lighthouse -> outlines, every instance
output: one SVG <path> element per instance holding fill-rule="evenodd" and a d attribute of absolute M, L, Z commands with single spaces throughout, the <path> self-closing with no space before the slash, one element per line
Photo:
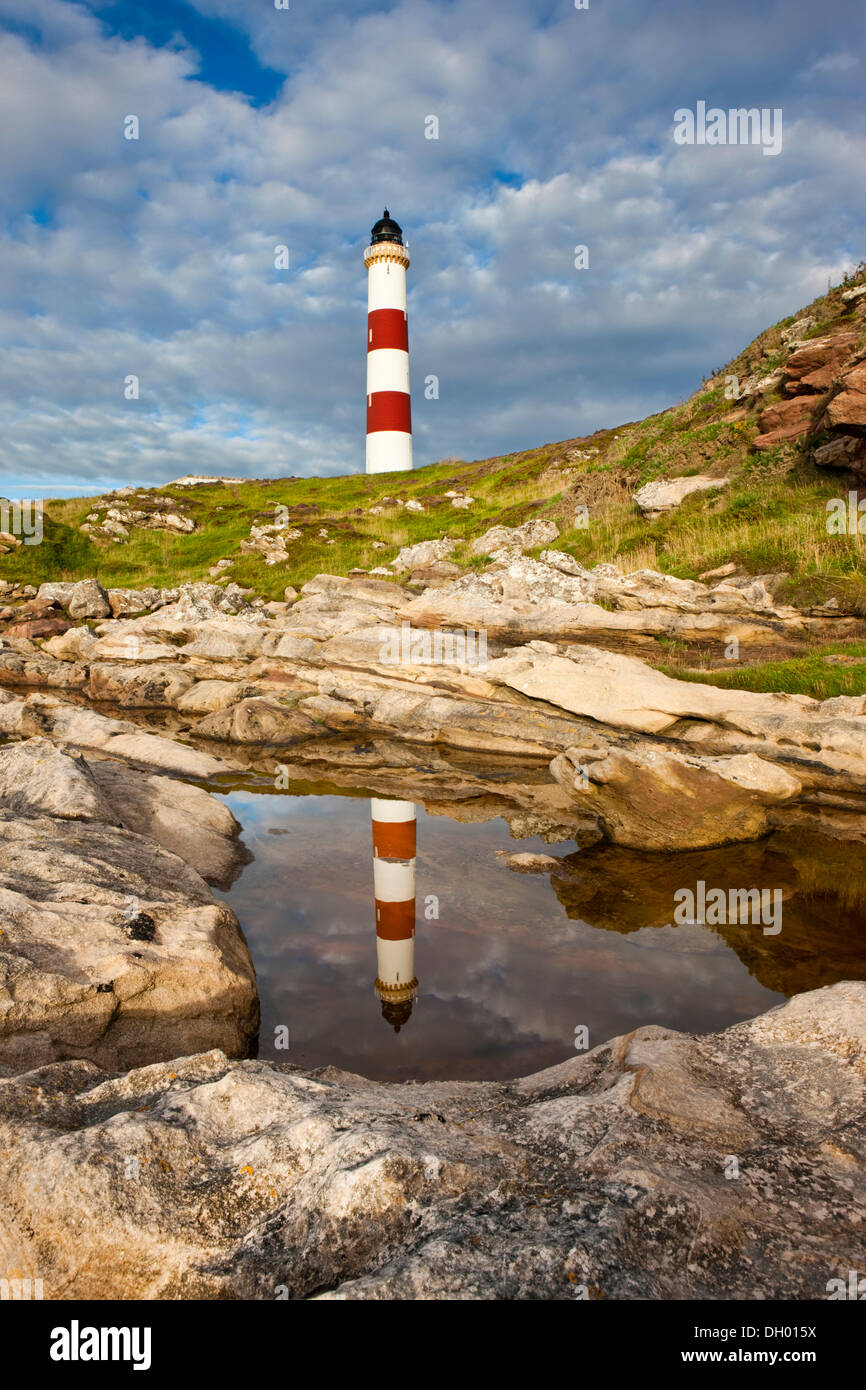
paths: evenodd
<path fill-rule="evenodd" d="M 371 242 L 363 254 L 368 276 L 367 402 L 366 409 L 366 470 L 368 474 L 412 469 L 412 463 L 406 275 L 409 264 L 408 246 L 403 244 L 402 229 L 385 208 L 383 217 L 372 227 Z"/>
<path fill-rule="evenodd" d="M 374 865 L 374 882 L 377 948 L 377 975 L 374 988 L 382 1007 L 382 1016 L 398 1031 L 409 1019 L 418 985 L 414 970 L 416 811 L 414 804 L 408 801 L 371 798 Z"/>

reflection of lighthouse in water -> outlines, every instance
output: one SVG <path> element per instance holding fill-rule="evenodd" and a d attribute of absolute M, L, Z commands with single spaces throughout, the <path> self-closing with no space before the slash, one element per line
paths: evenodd
<path fill-rule="evenodd" d="M 382 1004 L 382 1015 L 397 1031 L 409 1019 L 418 983 L 414 973 L 416 812 L 413 802 L 371 798 L 373 840 L 378 974 L 375 983 L 375 991 Z"/>

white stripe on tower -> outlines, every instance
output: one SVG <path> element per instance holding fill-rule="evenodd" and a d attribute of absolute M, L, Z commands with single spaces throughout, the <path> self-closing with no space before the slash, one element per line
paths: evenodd
<path fill-rule="evenodd" d="M 416 811 L 414 803 L 371 798 L 371 811 L 373 837 L 378 971 L 374 989 L 382 1004 L 382 1016 L 398 1031 L 409 1018 L 418 984 L 414 970 Z"/>
<path fill-rule="evenodd" d="M 383 218 L 374 225 L 364 259 L 368 272 L 366 473 L 408 470 L 412 468 L 412 449 L 407 316 L 406 272 L 409 262 L 408 247 L 403 244 L 401 229 L 385 209 Z"/>

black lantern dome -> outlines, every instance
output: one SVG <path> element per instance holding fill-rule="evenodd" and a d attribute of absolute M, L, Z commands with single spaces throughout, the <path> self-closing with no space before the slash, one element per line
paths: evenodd
<path fill-rule="evenodd" d="M 391 242 L 402 245 L 402 230 L 398 223 L 390 217 L 389 210 L 385 208 L 383 216 L 373 227 L 371 233 L 371 245 L 380 242 Z"/>

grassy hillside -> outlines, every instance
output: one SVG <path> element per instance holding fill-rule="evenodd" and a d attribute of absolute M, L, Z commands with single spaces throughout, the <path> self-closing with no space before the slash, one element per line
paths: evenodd
<path fill-rule="evenodd" d="M 208 577 L 208 568 L 223 557 L 235 561 L 229 578 L 268 598 L 280 598 L 287 583 L 298 586 L 319 571 L 341 572 L 387 563 L 401 545 L 446 534 L 461 542 L 453 558 L 471 564 L 465 543 L 494 523 L 515 524 L 532 517 L 552 517 L 562 530 L 556 545 L 587 565 L 617 559 L 626 570 L 651 567 L 688 579 L 731 560 L 748 573 L 786 571 L 790 577 L 780 597 L 805 606 L 836 598 L 842 610 L 866 614 L 863 536 L 827 535 L 825 503 L 852 485 L 846 475 L 817 469 L 803 443 L 781 445 L 760 455 L 749 451 L 758 429 L 756 405 L 725 399 L 724 375 L 767 374 L 785 358 L 782 331 L 803 314 L 817 320 L 810 336 L 858 327 L 864 344 L 863 318 L 844 314 L 841 285 L 763 333 L 688 400 L 643 421 L 511 455 L 472 462 L 451 459 L 407 474 L 254 481 L 239 484 L 139 490 L 138 497 L 171 496 L 196 521 L 196 532 L 185 536 L 135 529 L 124 543 L 91 539 L 78 529 L 90 513 L 104 514 L 108 501 L 75 498 L 47 503 L 44 543 L 0 556 L 0 577 L 35 583 L 97 574 L 106 586 L 170 585 Z M 641 515 L 630 494 L 648 480 L 699 473 L 730 480 L 724 489 L 691 496 L 674 512 L 651 521 Z M 270 567 L 257 555 L 240 554 L 239 546 L 254 523 L 273 522 L 276 503 L 285 505 L 301 537 L 288 543 L 289 562 Z M 368 509 L 388 497 L 420 501 L 423 513 L 392 506 L 379 516 Z M 450 489 L 462 489 L 476 500 L 467 511 L 456 510 L 444 493 Z M 575 509 L 580 503 L 588 509 L 588 527 L 575 526 Z M 866 283 L 863 267 L 844 284 Z M 761 409 L 780 397 L 764 396 Z"/>

